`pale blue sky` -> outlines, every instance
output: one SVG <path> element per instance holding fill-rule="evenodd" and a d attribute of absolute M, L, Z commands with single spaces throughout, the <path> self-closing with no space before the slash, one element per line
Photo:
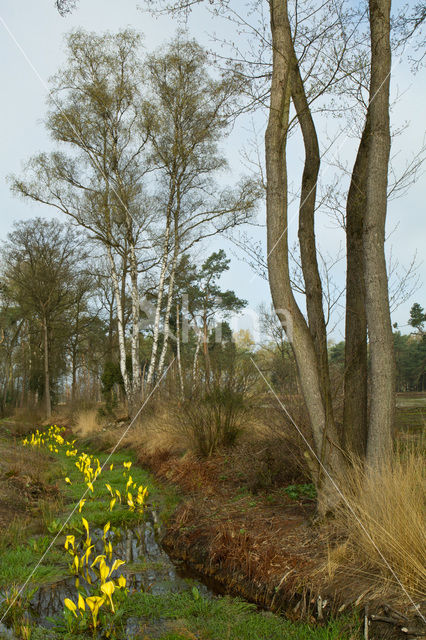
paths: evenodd
<path fill-rule="evenodd" d="M 15 220 L 55 215 L 49 208 L 26 203 L 12 196 L 5 181 L 5 175 L 20 172 L 22 162 L 35 153 L 49 149 L 50 143 L 43 126 L 48 79 L 64 61 L 64 33 L 76 27 L 102 32 L 130 26 L 144 32 L 146 49 L 151 51 L 173 35 L 178 25 L 168 16 L 155 19 L 139 11 L 135 0 L 81 0 L 72 15 L 62 18 L 57 14 L 52 0 L 0 0 L 0 63 L 3 91 L 1 105 L 0 208 L 0 239 L 4 239 Z M 391 114 L 395 128 L 408 120 L 409 126 L 395 142 L 393 152 L 398 152 L 396 163 L 401 168 L 412 152 L 419 148 L 424 134 L 424 118 L 426 87 L 424 72 L 413 79 L 405 66 L 396 58 L 393 65 L 392 87 L 394 95 L 398 91 L 401 95 Z M 424 258 L 426 231 L 425 202 L 426 198 L 425 179 L 424 175 L 405 197 L 389 204 L 389 230 L 399 225 L 389 240 L 394 257 L 404 264 L 408 264 L 417 249 L 419 261 Z M 231 271 L 223 278 L 224 287 L 235 289 L 239 296 L 248 300 L 251 308 L 255 309 L 260 302 L 269 302 L 270 298 L 267 284 L 252 273 L 247 265 L 237 258 L 233 258 Z M 233 174 L 244 173 L 238 150 L 247 138 L 251 120 L 247 118 L 238 123 L 229 140 L 224 143 Z M 226 28 L 218 25 L 203 10 L 198 9 L 188 22 L 191 32 L 201 44 L 210 45 L 209 33 Z M 320 215 L 317 224 L 317 233 L 324 251 L 334 253 L 343 238 L 342 232 L 334 228 L 329 219 Z M 417 301 L 426 306 L 425 284 L 422 288 L 393 315 L 393 321 L 405 326 L 412 302 Z M 290 156 L 293 178 L 297 187 L 300 178 L 297 172 L 304 150 L 296 138 L 290 146 Z M 334 149 L 339 149 L 339 156 L 351 163 L 355 152 L 355 143 L 343 135 Z M 216 250 L 220 245 L 230 254 L 232 245 L 222 240 L 214 243 L 211 248 Z M 336 278 L 340 283 L 344 283 L 344 260 L 336 270 Z M 254 122 L 259 131 L 259 141 L 263 139 L 263 120 L 260 115 Z M 426 284 L 426 266 L 424 261 L 419 270 L 422 281 Z M 343 339 L 341 323 L 332 336 L 337 340 Z M 259 229 L 252 232 L 257 239 L 264 240 L 264 230 Z M 295 239 L 297 220 L 295 216 L 289 230 Z M 258 222 L 264 222 L 264 210 L 262 206 Z M 320 136 L 325 147 L 325 138 Z"/>

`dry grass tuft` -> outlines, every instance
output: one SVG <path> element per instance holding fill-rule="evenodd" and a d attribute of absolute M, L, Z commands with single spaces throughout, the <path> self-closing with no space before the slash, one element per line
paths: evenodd
<path fill-rule="evenodd" d="M 95 433 L 99 432 L 102 428 L 98 417 L 98 413 L 96 409 L 87 409 L 85 410 L 80 410 L 76 417 L 75 431 L 79 437 L 86 437 L 90 436 Z"/>
<path fill-rule="evenodd" d="M 333 526 L 332 537 L 343 541 L 329 551 L 327 564 L 321 570 L 327 581 L 337 590 L 355 599 L 362 593 L 364 599 L 393 601 L 403 605 L 409 605 L 411 600 L 417 603 L 426 599 L 426 569 L 424 560 L 425 538 L 425 469 L 423 455 L 413 450 L 396 456 L 394 464 L 367 474 L 357 466 L 346 480 L 345 493 L 348 502 L 339 506 Z"/>

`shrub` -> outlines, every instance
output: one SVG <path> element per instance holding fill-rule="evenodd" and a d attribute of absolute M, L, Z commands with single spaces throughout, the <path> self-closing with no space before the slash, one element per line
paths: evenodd
<path fill-rule="evenodd" d="M 216 385 L 207 391 L 200 393 L 181 403 L 176 414 L 176 423 L 178 430 L 182 432 L 186 438 L 188 446 L 196 453 L 204 457 L 208 457 L 221 446 L 229 447 L 234 444 L 242 432 L 248 420 L 249 410 L 249 402 L 242 392 L 236 391 L 229 386 L 223 387 Z"/>

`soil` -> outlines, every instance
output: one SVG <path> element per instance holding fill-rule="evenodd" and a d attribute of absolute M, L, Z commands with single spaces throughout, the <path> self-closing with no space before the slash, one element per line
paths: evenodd
<path fill-rule="evenodd" d="M 318 582 L 311 580 L 319 564 L 326 556 L 326 541 L 321 536 L 321 528 L 316 525 L 314 501 L 305 499 L 293 500 L 281 491 L 271 489 L 266 493 L 255 496 L 242 490 L 234 476 L 224 478 L 225 457 L 221 456 L 204 461 L 191 456 L 178 457 L 166 453 L 148 456 L 143 451 L 138 454 L 141 465 L 148 467 L 161 479 L 178 486 L 184 493 L 184 498 L 169 524 L 162 542 L 168 554 L 177 561 L 181 562 L 216 591 L 242 597 L 265 609 L 283 613 L 295 620 L 303 619 L 312 622 L 336 613 L 343 607 L 348 611 L 353 607 L 353 602 L 343 602 L 338 593 L 322 594 L 322 609 L 318 608 Z M 398 625 L 369 620 L 368 640 L 395 640 L 424 637 L 400 631 L 403 625 L 419 630 L 425 627 L 414 618 Z M 370 607 L 370 613 L 384 614 L 377 603 Z"/>

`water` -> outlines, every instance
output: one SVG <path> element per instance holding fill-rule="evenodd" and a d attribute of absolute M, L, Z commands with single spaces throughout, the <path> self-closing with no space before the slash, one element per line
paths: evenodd
<path fill-rule="evenodd" d="M 112 561 L 107 561 L 110 566 L 115 559 L 124 560 L 126 564 L 121 566 L 112 576 L 117 579 L 120 574 L 125 575 L 129 591 L 143 591 L 158 595 L 191 590 L 195 586 L 200 594 L 205 597 L 212 597 L 213 593 L 212 589 L 194 580 L 186 567 L 175 565 L 161 546 L 161 527 L 158 514 L 152 510 L 146 512 L 145 521 L 133 528 L 125 528 L 107 531 L 106 538 L 112 541 L 113 552 Z M 48 619 L 62 614 L 64 607 L 64 599 L 69 598 L 76 602 L 77 598 L 77 590 L 75 586 L 75 577 L 70 576 L 52 584 L 41 585 L 30 601 L 29 617 L 33 622 L 46 627 L 52 626 L 53 622 Z M 104 552 L 103 529 L 93 529 L 91 533 L 92 542 L 95 546 L 91 555 L 91 560 Z M 158 620 L 158 621 L 146 623 L 145 630 L 152 637 L 160 636 L 166 632 L 169 621 Z M 129 618 L 126 632 L 129 637 L 139 631 L 144 621 Z M 90 586 L 80 578 L 80 587 Z M 90 569 L 92 579 L 96 581 L 96 574 Z"/>

